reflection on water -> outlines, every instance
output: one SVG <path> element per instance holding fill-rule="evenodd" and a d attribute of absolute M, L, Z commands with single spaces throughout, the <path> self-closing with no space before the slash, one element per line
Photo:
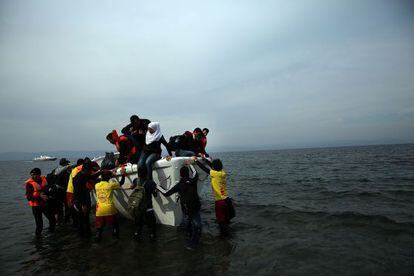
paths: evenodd
<path fill-rule="evenodd" d="M 124 274 L 137 273 L 163 275 L 174 275 L 200 272 L 201 274 L 211 271 L 222 272 L 227 271 L 230 263 L 229 257 L 235 247 L 231 238 L 225 239 L 214 236 L 210 233 L 204 233 L 200 247 L 194 251 L 189 251 L 184 248 L 185 242 L 184 232 L 178 228 L 163 226 L 159 226 L 157 242 L 152 242 L 144 236 L 143 241 L 137 242 L 132 239 L 133 228 L 132 222 L 123 220 L 121 224 L 121 234 L 119 239 L 112 239 L 110 228 L 105 232 L 103 239 L 100 243 L 94 243 L 93 239 L 79 238 L 71 226 L 60 227 L 54 234 L 45 233 L 45 237 L 41 239 L 32 238 L 30 242 L 32 247 L 26 260 L 19 262 L 20 267 L 17 272 L 25 272 L 29 271 L 41 273 L 72 272 L 79 272 L 86 271 L 93 274 L 108 273 Z M 29 244 L 25 246 L 30 249 Z"/>

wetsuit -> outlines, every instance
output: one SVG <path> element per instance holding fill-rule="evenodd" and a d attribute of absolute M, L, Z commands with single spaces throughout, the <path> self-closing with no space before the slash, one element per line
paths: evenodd
<path fill-rule="evenodd" d="M 82 236 L 87 235 L 85 236 L 90 236 L 91 233 L 89 216 L 91 207 L 91 201 L 90 190 L 88 187 L 88 182 L 97 178 L 95 175 L 91 175 L 85 171 L 81 171 L 73 178 L 74 198 L 74 209 L 78 212 L 79 220 L 79 234 Z"/>
<path fill-rule="evenodd" d="M 193 178 L 187 177 L 181 178 L 179 182 L 173 187 L 165 193 L 161 191 L 166 197 L 171 195 L 175 193 L 179 193 L 181 206 L 185 219 L 185 224 L 187 233 L 190 238 L 188 246 L 192 248 L 196 247 L 198 245 L 201 234 L 201 224 L 200 209 L 201 205 L 199 196 L 197 190 L 198 175 L 194 170 L 194 174 Z"/>

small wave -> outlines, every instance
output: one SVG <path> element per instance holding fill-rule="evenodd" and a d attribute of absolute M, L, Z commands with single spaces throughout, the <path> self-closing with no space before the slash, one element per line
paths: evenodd
<path fill-rule="evenodd" d="M 362 179 L 358 179 L 358 181 L 364 183 L 371 182 L 373 181 L 367 178 L 360 178 Z"/>
<path fill-rule="evenodd" d="M 414 190 L 389 190 L 385 191 L 386 193 L 399 196 L 399 195 L 410 196 L 414 196 Z"/>
<path fill-rule="evenodd" d="M 412 231 L 414 230 L 414 222 L 403 222 L 397 221 L 393 219 L 383 215 L 373 214 L 366 214 L 355 212 L 350 211 L 329 213 L 330 212 L 320 211 L 304 210 L 291 208 L 287 206 L 274 204 L 261 205 L 241 204 L 240 203 L 239 207 L 246 207 L 250 209 L 260 209 L 260 215 L 265 217 L 269 217 L 269 215 L 277 216 L 284 215 L 313 216 L 320 218 L 324 218 L 330 221 L 337 219 L 341 221 L 340 223 L 341 225 L 348 224 L 361 224 L 362 221 L 364 225 L 365 224 L 385 224 L 406 227 Z"/>
<path fill-rule="evenodd" d="M 385 197 L 385 196 L 382 192 L 376 191 L 364 191 L 354 190 L 350 190 L 348 191 L 321 191 L 320 193 L 328 198 L 338 198 L 338 199 L 350 197 Z"/>

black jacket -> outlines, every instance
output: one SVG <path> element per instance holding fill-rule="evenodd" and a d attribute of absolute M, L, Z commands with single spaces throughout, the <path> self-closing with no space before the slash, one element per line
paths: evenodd
<path fill-rule="evenodd" d="M 138 150 L 142 150 L 142 149 L 145 144 L 145 138 L 147 129 L 150 122 L 150 120 L 146 119 L 140 119 L 140 125 L 139 129 L 134 129 L 133 124 L 131 123 L 124 127 L 121 131 L 124 135 L 130 135 L 135 139 L 136 145 L 138 148 Z"/>
<path fill-rule="evenodd" d="M 73 181 L 74 195 L 74 203 L 79 209 L 82 205 L 91 206 L 91 200 L 90 191 L 87 187 L 87 182 L 91 180 L 95 180 L 97 176 L 95 175 L 91 175 L 83 171 L 81 171 L 74 177 Z"/>
<path fill-rule="evenodd" d="M 199 211 L 201 206 L 200 199 L 197 190 L 198 175 L 197 172 L 193 178 L 181 178 L 179 182 L 172 188 L 163 195 L 168 196 L 178 192 L 180 199 L 181 205 L 183 210 L 185 214 L 191 215 Z"/>
<path fill-rule="evenodd" d="M 166 148 L 170 156 L 172 155 L 169 145 L 165 139 L 163 135 L 159 141 L 155 141 L 148 145 L 145 145 L 144 150 L 144 152 L 149 153 L 154 153 L 161 154 L 162 150 L 161 148 L 161 144 L 163 144 Z"/>

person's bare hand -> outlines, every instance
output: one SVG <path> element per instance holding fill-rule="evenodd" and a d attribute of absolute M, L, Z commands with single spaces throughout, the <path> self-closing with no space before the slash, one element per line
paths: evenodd
<path fill-rule="evenodd" d="M 169 161 L 173 158 L 170 156 L 166 156 L 166 160 Z"/>
<path fill-rule="evenodd" d="M 124 167 L 122 167 L 120 171 L 123 176 L 126 176 L 126 168 Z"/>
<path fill-rule="evenodd" d="M 41 192 L 40 197 L 42 200 L 47 201 L 48 200 L 48 196 L 42 193 Z"/>

